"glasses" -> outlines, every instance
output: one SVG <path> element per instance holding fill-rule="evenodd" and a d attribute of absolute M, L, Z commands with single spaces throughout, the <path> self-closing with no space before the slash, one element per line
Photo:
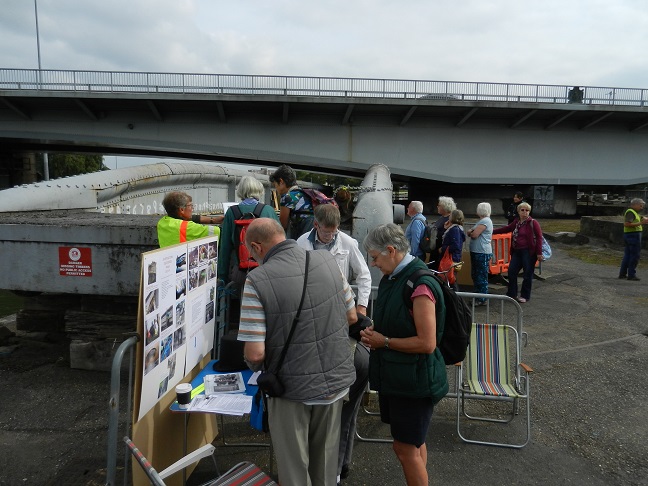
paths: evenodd
<path fill-rule="evenodd" d="M 320 224 L 316 222 L 315 222 L 317 229 L 318 233 L 323 237 L 332 237 L 338 234 L 339 232 L 339 228 L 337 228 L 333 230 L 324 230 Z"/>
<path fill-rule="evenodd" d="M 189 208 L 193 209 L 194 208 L 194 204 L 192 203 L 188 203 L 183 207 L 185 208 Z"/>
<path fill-rule="evenodd" d="M 371 262 L 374 263 L 376 262 L 379 256 L 383 255 L 387 255 L 388 252 L 386 250 L 381 252 L 380 252 L 375 255 L 376 256 L 369 255 L 370 259 L 371 257 Z"/>
<path fill-rule="evenodd" d="M 519 209 L 520 212 L 529 212 L 529 209 L 521 209 L 523 208 Z"/>

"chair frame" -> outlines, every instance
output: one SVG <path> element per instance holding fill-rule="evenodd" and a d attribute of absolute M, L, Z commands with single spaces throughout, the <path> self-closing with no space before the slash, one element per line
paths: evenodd
<path fill-rule="evenodd" d="M 531 436 L 530 374 L 533 370 L 521 361 L 520 335 L 513 326 L 501 324 L 474 324 L 471 335 L 471 341 L 466 359 L 463 363 L 458 364 L 458 372 L 456 376 L 457 404 L 457 433 L 464 442 L 485 445 L 515 448 L 521 448 L 527 445 Z M 521 442 L 488 441 L 469 438 L 465 432 L 462 433 L 462 419 L 504 424 L 510 423 L 519 413 L 520 403 L 524 400 L 526 407 L 526 434 Z M 505 418 L 496 418 L 495 414 L 471 415 L 466 410 L 466 403 L 470 400 L 486 400 L 503 403 L 511 406 Z M 492 366 L 478 366 L 476 352 L 482 348 L 481 343 L 485 346 L 491 358 L 489 362 Z M 469 381 L 464 381 L 465 375 L 473 381 L 482 384 L 481 389 L 471 388 Z M 481 341 L 488 338 L 488 342 Z M 485 360 L 479 362 L 484 364 Z"/>

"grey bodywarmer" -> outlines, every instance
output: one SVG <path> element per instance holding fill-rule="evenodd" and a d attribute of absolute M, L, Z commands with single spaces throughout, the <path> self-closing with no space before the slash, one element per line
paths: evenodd
<path fill-rule="evenodd" d="M 333 256 L 326 250 L 311 251 L 308 280 L 303 306 L 279 376 L 286 390 L 282 398 L 301 402 L 325 397 L 348 388 L 354 381 L 353 350 L 349 343 L 344 291 L 344 279 Z M 297 245 L 294 240 L 287 240 L 274 246 L 265 257 L 262 265 L 253 270 L 248 276 L 257 291 L 266 316 L 266 350 L 265 369 L 274 372 L 299 306 L 303 288 L 306 251 Z"/>

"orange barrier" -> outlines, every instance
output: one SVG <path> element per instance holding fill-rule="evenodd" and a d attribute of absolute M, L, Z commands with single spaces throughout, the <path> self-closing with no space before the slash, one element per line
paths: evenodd
<path fill-rule="evenodd" d="M 508 271 L 510 259 L 510 250 L 512 233 L 505 233 L 507 234 L 493 235 L 492 239 L 493 259 L 492 257 L 489 267 L 489 272 L 491 275 L 506 274 Z M 536 267 L 538 267 L 540 262 L 536 261 Z"/>
<path fill-rule="evenodd" d="M 510 257 L 509 253 L 510 249 L 512 232 L 507 234 L 493 235 L 492 240 L 493 257 L 491 260 L 489 267 L 489 273 L 495 275 L 505 273 L 508 271 Z"/>

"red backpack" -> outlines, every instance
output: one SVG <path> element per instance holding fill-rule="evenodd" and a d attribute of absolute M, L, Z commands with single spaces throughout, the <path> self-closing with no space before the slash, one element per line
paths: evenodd
<path fill-rule="evenodd" d="M 262 203 L 258 203 L 253 211 L 243 214 L 238 205 L 233 206 L 231 207 L 234 217 L 235 231 L 237 236 L 234 241 L 238 240 L 238 247 L 239 269 L 248 270 L 256 267 L 259 265 L 250 255 L 245 244 L 245 234 L 250 223 L 255 219 L 261 217 L 261 213 L 265 205 Z"/>

